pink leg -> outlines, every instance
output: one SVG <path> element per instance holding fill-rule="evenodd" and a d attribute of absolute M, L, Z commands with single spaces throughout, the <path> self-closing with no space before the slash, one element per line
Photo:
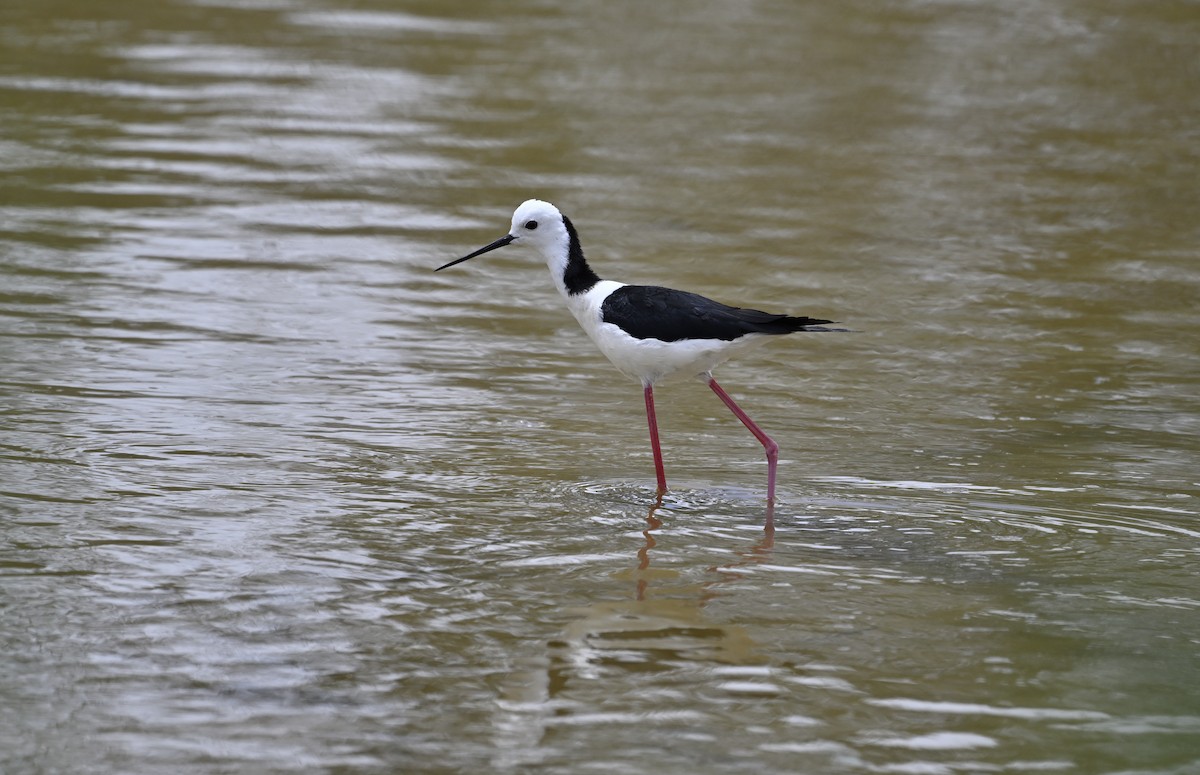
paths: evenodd
<path fill-rule="evenodd" d="M 654 405 L 652 385 L 646 384 L 644 390 L 646 411 L 657 479 L 657 489 L 656 496 L 660 498 L 667 492 L 667 487 Z"/>
<path fill-rule="evenodd" d="M 713 391 L 764 447 L 768 463 L 768 518 L 770 518 L 774 503 L 774 499 L 777 463 L 779 449 L 778 444 L 765 433 L 737 404 L 719 385 L 715 380 L 709 377 L 708 384 Z"/>

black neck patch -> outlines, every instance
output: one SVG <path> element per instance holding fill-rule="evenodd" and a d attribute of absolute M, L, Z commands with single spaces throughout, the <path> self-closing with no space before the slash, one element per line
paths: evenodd
<path fill-rule="evenodd" d="M 601 279 L 590 267 L 585 258 L 578 235 L 571 221 L 564 214 L 563 221 L 569 236 L 569 249 L 568 260 L 563 275 L 564 285 L 569 295 L 577 295 L 585 293 L 593 287 Z"/>

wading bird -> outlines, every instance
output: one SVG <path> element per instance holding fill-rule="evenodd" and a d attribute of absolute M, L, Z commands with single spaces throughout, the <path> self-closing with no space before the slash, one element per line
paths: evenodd
<path fill-rule="evenodd" d="M 548 265 L 553 281 L 583 329 L 620 372 L 642 383 L 657 481 L 657 497 L 661 499 L 667 488 L 654 405 L 653 385 L 675 374 L 699 376 L 764 447 L 768 464 L 768 508 L 774 507 L 778 446 L 735 402 L 710 374 L 715 367 L 741 351 L 762 343 L 767 337 L 805 331 L 841 330 L 820 327 L 833 321 L 771 313 L 729 306 L 694 293 L 657 286 L 631 285 L 599 278 L 586 261 L 576 229 L 568 218 L 549 202 L 529 199 L 515 210 L 508 234 L 473 252 L 437 268 L 436 272 L 510 244 L 529 245 L 539 252 Z"/>

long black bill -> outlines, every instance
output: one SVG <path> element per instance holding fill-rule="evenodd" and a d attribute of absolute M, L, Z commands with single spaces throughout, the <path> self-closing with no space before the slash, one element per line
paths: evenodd
<path fill-rule="evenodd" d="M 486 246 L 467 255 L 449 262 L 434 270 L 437 271 L 450 267 L 496 249 L 506 246 L 516 239 L 513 235 L 508 234 L 503 237 L 494 241 Z"/>

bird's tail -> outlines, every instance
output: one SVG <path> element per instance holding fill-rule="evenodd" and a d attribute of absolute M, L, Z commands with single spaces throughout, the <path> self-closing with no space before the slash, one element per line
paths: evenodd
<path fill-rule="evenodd" d="M 851 329 L 829 328 L 827 324 L 837 325 L 836 321 L 799 316 L 779 315 L 770 320 L 757 321 L 759 332 L 770 334 L 786 334 L 798 332 L 845 332 Z"/>

